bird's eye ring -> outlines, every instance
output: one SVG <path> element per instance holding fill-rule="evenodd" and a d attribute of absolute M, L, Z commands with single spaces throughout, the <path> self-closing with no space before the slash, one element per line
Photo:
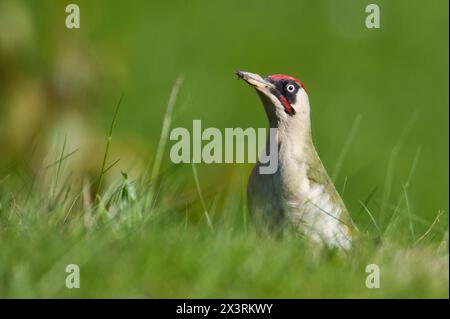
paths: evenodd
<path fill-rule="evenodd" d="M 291 93 L 295 91 L 295 86 L 291 84 L 288 84 L 286 87 L 287 91 Z"/>

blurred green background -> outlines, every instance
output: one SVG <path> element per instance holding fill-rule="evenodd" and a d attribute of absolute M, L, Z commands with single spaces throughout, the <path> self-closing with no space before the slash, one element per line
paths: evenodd
<path fill-rule="evenodd" d="M 300 78 L 308 88 L 312 109 L 313 133 L 317 148 L 328 171 L 332 172 L 355 119 L 361 114 L 361 121 L 336 181 L 339 190 L 347 178 L 344 198 L 351 211 L 359 208 L 359 200 L 363 200 L 375 189 L 374 198 L 381 198 L 389 168 L 392 173 L 392 197 L 401 192 L 416 154 L 420 152 L 409 190 L 411 206 L 415 214 L 431 220 L 439 209 L 448 210 L 448 1 L 432 1 L 425 5 L 420 1 L 376 1 L 381 9 L 381 29 L 366 29 L 364 22 L 366 1 L 166 1 L 76 1 L 81 11 L 81 28 L 69 30 L 65 26 L 67 1 L 2 1 L 0 8 L 0 174 L 5 175 L 37 157 L 45 157 L 58 139 L 67 136 L 71 149 L 81 148 L 72 158 L 75 174 L 94 174 L 100 167 L 108 127 L 121 92 L 125 95 L 114 137 L 113 157 L 122 159 L 116 168 L 132 172 L 154 154 L 170 89 L 179 73 L 185 78 L 175 109 L 173 126 L 192 127 L 192 119 L 201 119 L 204 127 L 265 127 L 265 115 L 255 93 L 235 78 L 234 70 L 241 69 L 263 74 L 284 73 Z M 221 184 L 232 169 L 249 171 L 250 165 L 212 164 L 199 168 L 200 179 L 211 188 Z"/>
<path fill-rule="evenodd" d="M 196 297 L 362 297 L 448 297 L 448 1 L 376 1 L 381 10 L 381 29 L 367 29 L 365 7 L 371 1 L 154 1 L 100 1 L 0 0 L 0 243 L 0 296 L 17 297 L 105 296 Z M 369 215 L 362 212 L 361 203 L 369 199 L 368 206 L 382 230 L 391 225 L 390 215 L 412 216 L 415 229 L 411 237 L 406 218 L 394 225 L 381 247 L 363 241 L 349 260 L 329 254 L 316 259 L 298 241 L 288 236 L 281 240 L 259 236 L 247 227 L 243 196 L 251 164 L 204 164 L 197 167 L 207 209 L 211 212 L 215 231 L 211 232 L 206 223 L 191 223 L 203 216 L 190 164 L 172 165 L 166 148 L 162 171 L 170 176 L 161 189 L 161 203 L 148 209 L 149 196 L 145 187 L 138 187 L 136 204 L 123 196 L 109 207 L 90 203 L 85 185 L 99 176 L 109 128 L 119 97 L 124 94 L 113 137 L 109 164 L 121 159 L 109 172 L 104 184 L 106 194 L 113 181 L 121 178 L 120 171 L 128 172 L 131 180 L 149 180 L 147 169 L 156 152 L 168 98 L 176 78 L 181 74 L 184 78 L 173 114 L 172 127 L 192 127 L 193 119 L 201 119 L 203 127 L 266 127 L 265 115 L 255 92 L 233 74 L 238 69 L 264 74 L 284 73 L 299 78 L 307 87 L 312 109 L 313 139 L 329 174 L 335 172 L 344 149 L 348 149 L 334 182 L 344 199 L 357 224 L 377 235 Z M 64 265 L 75 262 L 82 264 L 83 290 L 67 290 L 64 285 Z M 384 272 L 383 290 L 367 290 L 364 285 L 366 264 L 380 262 Z M 81 29 L 65 28 L 65 6 L 74 1 L 81 9 Z M 64 183 L 57 185 L 59 167 L 46 168 L 60 156 L 63 143 L 67 140 Z M 407 245 L 399 248 L 395 240 L 406 239 Z M 118 190 L 132 188 L 126 179 Z M 353 126 L 357 132 L 348 138 Z"/>

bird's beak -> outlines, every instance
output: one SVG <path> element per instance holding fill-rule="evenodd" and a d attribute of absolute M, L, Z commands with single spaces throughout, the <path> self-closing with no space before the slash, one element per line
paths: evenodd
<path fill-rule="evenodd" d="M 263 78 L 260 75 L 248 72 L 242 71 L 237 71 L 236 74 L 240 79 L 242 79 L 252 86 L 256 89 L 262 92 L 268 94 L 271 90 L 275 89 L 275 85 L 267 81 Z"/>
<path fill-rule="evenodd" d="M 237 71 L 236 74 L 240 79 L 242 79 L 255 88 L 258 92 L 262 100 L 268 114 L 273 111 L 271 107 L 270 111 L 266 106 L 266 98 L 268 98 L 274 106 L 284 109 L 284 111 L 290 115 L 294 115 L 296 113 L 295 111 L 288 101 L 277 88 L 274 83 L 265 79 L 259 75 L 253 73 L 242 71 Z"/>

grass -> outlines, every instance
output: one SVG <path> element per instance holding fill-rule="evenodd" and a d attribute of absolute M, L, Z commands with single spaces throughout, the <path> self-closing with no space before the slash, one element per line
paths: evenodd
<path fill-rule="evenodd" d="M 187 212 L 187 219 L 184 211 L 178 208 L 172 195 L 160 199 L 164 204 L 155 205 L 151 210 L 144 208 L 145 196 L 139 188 L 135 199 L 125 196 L 134 183 L 125 181 L 111 188 L 101 202 L 90 210 L 91 222 L 85 220 L 82 205 L 71 216 L 69 221 L 64 219 L 72 199 L 60 202 L 50 211 L 44 191 L 26 203 L 15 197 L 2 206 L 0 218 L 0 297 L 148 297 L 153 298 L 176 297 L 219 297 L 354 298 L 386 297 L 391 298 L 435 297 L 448 298 L 448 240 L 433 226 L 419 242 L 402 243 L 401 237 L 409 235 L 408 226 L 400 224 L 378 244 L 367 236 L 359 241 L 347 256 L 334 251 L 316 251 L 304 244 L 295 234 L 287 233 L 278 238 L 258 234 L 251 224 L 246 228 L 240 209 L 230 210 L 224 208 L 244 205 L 243 198 L 231 190 L 215 199 L 223 202 L 215 207 L 211 222 L 215 226 L 213 231 L 202 213 L 203 209 L 194 202 Z M 81 289 L 65 289 L 65 266 L 72 263 L 79 264 L 81 271 Z M 374 263 L 381 267 L 381 289 L 369 289 L 365 288 L 365 266 Z M 163 184 L 161 193 L 167 194 L 172 187 Z M 167 204 L 171 200 L 175 205 Z"/>
<path fill-rule="evenodd" d="M 389 200 L 392 184 L 394 154 L 388 172 L 380 210 L 371 212 L 368 205 L 373 193 L 360 205 L 367 218 L 359 218 L 357 224 L 364 234 L 348 254 L 326 249 L 319 250 L 308 246 L 295 234 L 288 232 L 276 237 L 258 233 L 250 222 L 245 202 L 245 183 L 239 170 L 217 195 L 207 196 L 203 193 L 196 167 L 192 166 L 195 190 L 186 194 L 179 193 L 181 173 L 161 174 L 162 159 L 170 125 L 170 120 L 181 78 L 179 78 L 172 91 L 169 101 L 157 154 L 150 174 L 143 173 L 139 180 L 131 180 L 125 172 L 106 187 L 92 190 L 93 182 L 73 179 L 70 175 L 64 175 L 64 163 L 71 158 L 65 153 L 67 142 L 65 138 L 58 159 L 33 178 L 33 189 L 28 192 L 9 175 L 0 179 L 0 297 L 15 298 L 89 297 L 202 298 L 236 297 L 267 298 L 448 298 L 448 231 L 438 222 L 444 213 L 440 212 L 423 234 L 416 233 L 415 223 L 427 223 L 411 212 L 407 191 L 418 155 L 414 161 L 407 181 L 402 184 L 402 192 L 396 205 L 390 205 Z M 81 268 L 81 289 L 67 289 L 65 285 L 65 266 L 75 263 Z M 367 289 L 365 283 L 367 274 L 365 270 L 368 264 L 378 264 L 381 270 L 381 289 Z M 100 172 L 99 187 L 105 173 L 112 137 L 112 130 L 117 119 L 120 101 L 114 115 Z M 358 116 L 349 135 L 350 140 L 361 120 Z M 345 151 L 338 162 L 344 162 Z M 336 174 L 342 164 L 337 164 Z M 382 223 L 387 214 L 388 222 Z"/>

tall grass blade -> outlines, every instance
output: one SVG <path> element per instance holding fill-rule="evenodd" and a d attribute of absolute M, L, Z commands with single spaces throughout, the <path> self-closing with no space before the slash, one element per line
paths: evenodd
<path fill-rule="evenodd" d="M 407 187 L 404 185 L 402 185 L 404 198 L 405 198 L 406 205 L 406 209 L 408 216 L 408 221 L 411 234 L 412 237 L 414 241 L 416 240 L 415 235 L 414 225 L 412 220 L 412 216 L 411 209 L 408 196 L 407 193 Z"/>
<path fill-rule="evenodd" d="M 398 141 L 392 150 L 389 160 L 382 197 L 381 204 L 380 212 L 381 216 L 385 216 L 386 212 L 386 206 L 389 201 L 391 194 L 395 168 L 397 156 L 405 140 L 409 134 L 418 115 L 418 111 L 415 110 L 402 133 Z M 393 215 L 388 220 L 392 220 Z"/>
<path fill-rule="evenodd" d="M 443 215 L 444 211 L 440 210 L 439 210 L 437 214 L 437 215 L 434 220 L 430 226 L 423 235 L 418 238 L 416 242 L 416 244 L 417 244 L 423 240 L 425 238 L 426 238 L 431 231 L 434 227 L 440 220 L 440 217 Z"/>
<path fill-rule="evenodd" d="M 151 181 L 154 182 L 159 174 L 163 157 L 165 148 L 169 134 L 171 123 L 172 115 L 174 107 L 178 94 L 178 93 L 183 81 L 183 76 L 179 75 L 172 88 L 169 98 L 166 110 L 164 117 L 159 141 L 155 157 L 153 163 L 151 174 Z"/>
<path fill-rule="evenodd" d="M 345 193 L 347 183 L 348 179 L 348 176 L 345 176 L 343 186 L 341 192 L 341 197 L 343 197 Z"/>
<path fill-rule="evenodd" d="M 416 169 L 419 157 L 420 157 L 421 150 L 420 146 L 417 150 L 415 155 L 406 181 L 404 185 L 405 191 L 409 188 L 411 181 Z M 391 224 L 392 219 L 393 220 L 395 219 L 400 210 L 400 207 L 404 199 L 405 194 L 402 192 L 399 198 L 394 210 L 387 223 L 387 226 L 385 230 L 385 234 L 389 229 Z M 409 216 L 411 216 L 411 213 L 409 213 Z"/>
<path fill-rule="evenodd" d="M 118 113 L 124 96 L 124 94 L 122 94 L 116 107 L 112 121 L 110 127 L 104 155 L 100 172 L 97 188 L 95 194 L 95 198 L 97 198 L 101 188 L 106 166 L 107 160 L 109 154 L 112 141 L 112 135 L 116 122 Z"/>
<path fill-rule="evenodd" d="M 78 152 L 80 148 L 76 148 L 76 149 L 63 156 L 62 158 L 58 159 L 58 160 L 51 163 L 46 166 L 45 169 L 49 169 L 56 165 L 58 165 L 62 162 L 69 158 L 77 152 Z"/>
<path fill-rule="evenodd" d="M 334 182 L 338 176 L 350 147 L 351 143 L 352 143 L 361 122 L 362 116 L 361 114 L 358 114 L 354 121 L 350 131 L 343 146 L 340 154 L 337 161 L 331 177 L 331 178 Z"/>
<path fill-rule="evenodd" d="M 247 202 L 246 189 L 244 180 L 242 179 L 241 187 L 242 191 L 242 211 L 243 225 L 245 233 L 247 233 L 248 229 L 248 209 L 246 204 Z"/>
<path fill-rule="evenodd" d="M 203 208 L 204 214 L 205 216 L 209 227 L 214 231 L 214 228 L 212 223 L 208 212 L 206 206 L 203 195 L 201 189 L 199 181 L 197 172 L 196 167 L 194 163 L 191 163 L 195 182 L 197 191 Z"/>
<path fill-rule="evenodd" d="M 382 233 L 381 230 L 378 225 L 373 215 L 365 204 L 361 201 L 359 201 L 364 210 L 369 216 L 376 229 L 379 234 L 380 238 L 382 237 Z"/>
<path fill-rule="evenodd" d="M 56 192 L 57 185 L 59 181 L 60 175 L 61 173 L 62 159 L 64 156 L 65 150 L 67 143 L 67 135 L 65 135 L 63 145 L 61 151 L 60 157 L 58 161 L 56 174 L 55 183 L 55 190 Z"/>

